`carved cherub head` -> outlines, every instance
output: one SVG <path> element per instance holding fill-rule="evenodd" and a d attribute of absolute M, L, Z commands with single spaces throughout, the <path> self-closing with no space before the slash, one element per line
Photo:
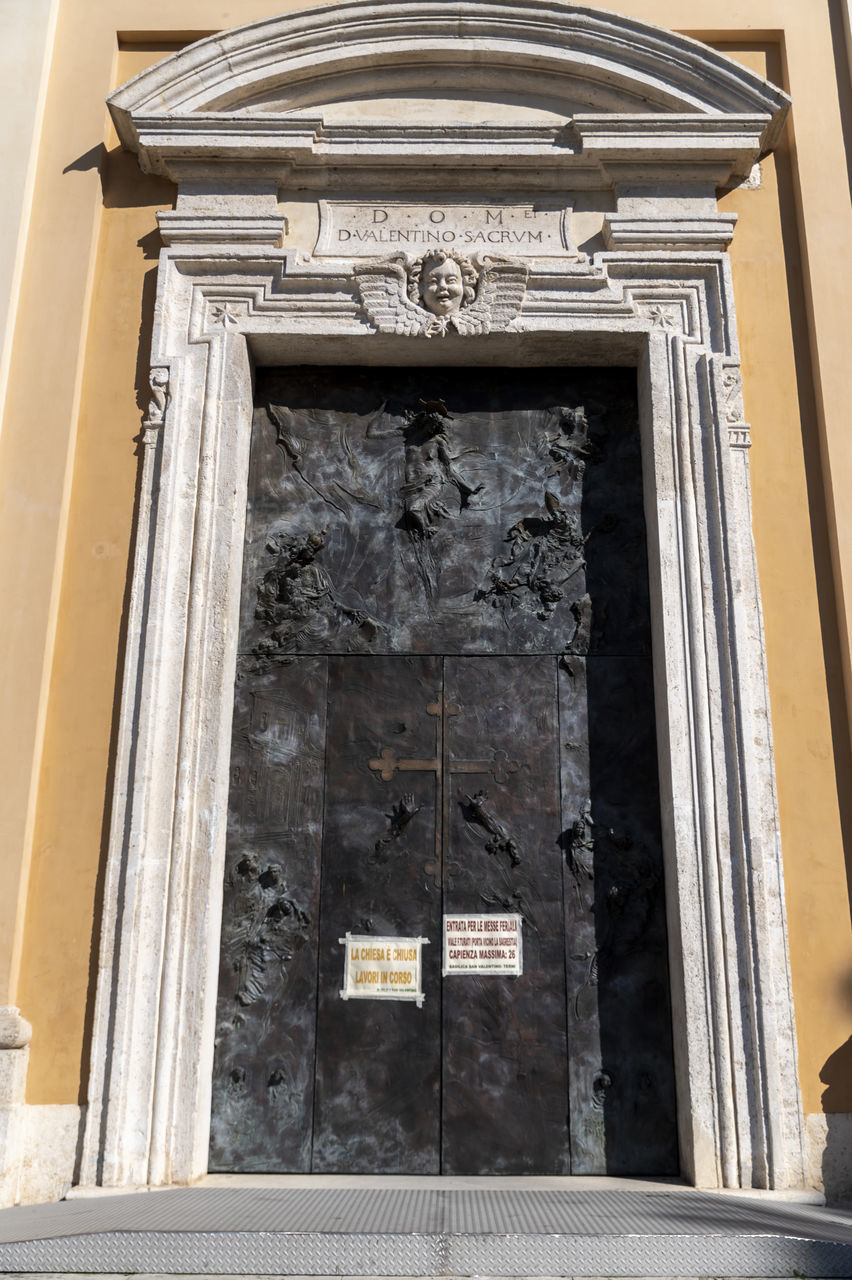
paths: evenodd
<path fill-rule="evenodd" d="M 478 274 L 470 260 L 460 255 L 452 255 L 440 249 L 413 262 L 409 270 L 408 295 L 411 301 L 420 305 L 438 316 L 450 316 L 475 300 Z"/>

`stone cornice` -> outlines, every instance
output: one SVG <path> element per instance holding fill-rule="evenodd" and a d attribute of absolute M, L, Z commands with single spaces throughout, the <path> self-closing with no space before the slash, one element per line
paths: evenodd
<path fill-rule="evenodd" d="M 353 0 L 339 5 L 304 10 L 241 27 L 201 41 L 146 70 L 111 96 L 109 104 L 122 144 L 138 153 L 144 169 L 180 181 L 208 162 L 248 165 L 282 181 L 303 170 L 334 184 L 333 175 L 389 163 L 412 172 L 425 162 L 449 169 L 496 163 L 518 171 L 529 165 L 548 178 L 570 166 L 576 186 L 591 184 L 629 152 L 666 170 L 691 161 L 704 166 L 694 179 L 720 183 L 747 171 L 759 154 L 775 146 L 789 105 L 784 93 L 705 45 L 632 19 L 551 0 Z M 448 118 L 432 124 L 378 119 L 361 125 L 326 122 L 322 107 L 352 95 L 352 78 L 366 74 L 375 97 L 403 96 L 426 85 L 439 97 L 480 95 L 488 102 L 515 77 L 534 82 L 561 120 L 543 126 L 525 122 L 466 125 Z"/>
<path fill-rule="evenodd" d="M 679 180 L 718 186 L 747 173 L 763 151 L 772 122 L 770 115 L 581 115 L 562 124 L 536 125 L 512 122 L 488 124 L 404 124 L 384 121 L 367 124 L 327 124 L 321 117 L 235 116 L 212 114 L 181 116 L 139 116 L 132 124 L 134 147 L 144 170 L 182 182 L 214 167 L 222 179 L 262 175 L 283 185 L 294 180 L 318 181 L 324 186 L 343 184 L 364 173 L 373 181 L 379 168 L 393 164 L 398 186 L 420 186 L 425 178 L 434 186 L 437 170 L 501 169 L 518 175 L 515 181 L 540 185 L 560 175 L 577 188 L 629 181 L 664 181 L 672 173 Z"/>

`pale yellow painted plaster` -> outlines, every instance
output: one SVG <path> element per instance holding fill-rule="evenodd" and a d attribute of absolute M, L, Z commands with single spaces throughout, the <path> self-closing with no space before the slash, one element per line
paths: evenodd
<path fill-rule="evenodd" d="M 789 141 L 785 140 L 774 156 L 763 161 L 761 190 L 731 192 L 719 205 L 740 215 L 731 253 L 743 367 L 746 413 L 754 431 L 751 464 L 754 525 L 765 622 L 795 999 L 804 1108 L 807 1113 L 820 1110 L 820 1072 L 827 1058 L 842 1045 L 852 1029 L 850 922 L 835 755 L 841 778 L 850 765 L 843 742 L 844 704 L 836 630 L 832 621 L 833 596 L 820 468 L 818 430 L 798 256 Z M 729 54 L 777 83 L 783 75 L 777 47 L 767 60 L 762 51 L 722 46 Z M 852 1110 L 852 1070 L 845 1091 L 834 1098 L 834 1110 Z M 835 745 L 832 740 L 831 699 L 842 730 Z"/>
<path fill-rule="evenodd" d="M 156 207 L 168 207 L 171 188 L 139 175 L 131 158 L 110 155 L 105 170 L 105 208 L 95 171 L 64 168 L 107 137 L 103 104 L 107 90 L 164 53 L 164 47 L 118 51 L 117 34 L 159 40 L 235 25 L 297 6 L 253 0 L 235 7 L 201 0 L 63 0 L 36 183 L 31 246 L 24 275 L 5 448 L 0 454 L 6 525 L 0 524 L 0 596 L 11 605 L 12 673 L 0 688 L 0 718 L 16 730 L 0 736 L 0 765 L 12 799 L 3 812 L 0 873 L 16 892 L 0 910 L 0 978 L 35 1026 L 28 1096 L 32 1102 L 73 1102 L 80 1096 L 92 991 L 90 961 L 109 780 L 109 758 L 135 477 L 131 442 L 139 427 L 150 311 Z M 804 1109 L 820 1109 L 820 1070 L 851 1030 L 849 902 L 844 860 L 840 795 L 850 794 L 846 581 L 852 570 L 852 503 L 832 504 L 852 480 L 852 446 L 846 426 L 850 371 L 843 337 L 852 327 L 852 307 L 841 268 L 852 246 L 852 231 L 834 59 L 826 17 L 796 0 L 693 0 L 689 11 L 692 33 L 727 42 L 731 54 L 762 70 L 765 54 L 752 42 L 768 40 L 777 50 L 769 70 L 795 97 L 795 145 L 764 165 L 764 187 L 725 196 L 722 205 L 741 214 L 732 252 L 744 365 L 746 409 L 754 428 L 753 469 L 755 529 L 765 611 Z M 632 16 L 682 30 L 682 0 L 626 0 L 615 7 Z M 832 1110 L 852 1110 L 852 1071 L 830 1099 Z M 25 930 L 18 906 L 29 883 Z"/>
<path fill-rule="evenodd" d="M 4 398 L 32 201 L 35 173 L 59 0 L 0 0 L 0 28 L 4 37 L 0 45 L 0 84 L 16 84 L 16 94 L 6 96 L 0 131 L 0 161 L 4 181 L 0 186 L 0 274 L 0 406 Z"/>

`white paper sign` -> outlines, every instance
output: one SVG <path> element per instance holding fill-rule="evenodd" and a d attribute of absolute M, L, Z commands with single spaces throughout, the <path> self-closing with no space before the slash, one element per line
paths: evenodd
<path fill-rule="evenodd" d="M 443 916 L 443 975 L 456 973 L 518 975 L 522 974 L 522 917 L 518 915 L 463 916 L 458 914 Z"/>
<path fill-rule="evenodd" d="M 344 983 L 340 995 L 343 1000 L 359 998 L 414 1001 L 420 1008 L 425 997 L 422 991 L 421 947 L 430 940 L 419 937 L 385 937 L 354 935 L 348 933 L 338 941 L 345 949 Z"/>

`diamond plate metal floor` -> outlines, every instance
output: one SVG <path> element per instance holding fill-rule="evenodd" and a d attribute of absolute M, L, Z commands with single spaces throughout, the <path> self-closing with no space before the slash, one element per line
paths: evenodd
<path fill-rule="evenodd" d="M 661 1191 L 496 1188 L 492 1183 L 487 1189 L 367 1186 L 189 1188 L 0 1210 L 0 1272 L 109 1274 L 130 1272 L 196 1275 L 358 1276 L 793 1277 L 852 1277 L 852 1215 L 806 1206 L 703 1193 L 684 1188 Z"/>

